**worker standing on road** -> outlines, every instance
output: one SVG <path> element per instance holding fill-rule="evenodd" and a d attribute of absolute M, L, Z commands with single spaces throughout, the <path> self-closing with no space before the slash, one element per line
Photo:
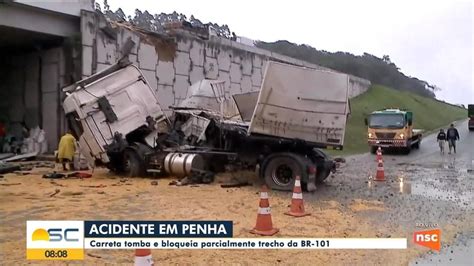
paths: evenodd
<path fill-rule="evenodd" d="M 437 140 L 439 144 L 440 152 L 442 154 L 444 154 L 444 150 L 446 138 L 446 134 L 443 129 L 440 129 L 440 130 L 437 136 Z"/>
<path fill-rule="evenodd" d="M 447 139 L 449 147 L 449 154 L 451 154 L 452 147 L 454 149 L 454 153 L 456 153 L 456 141 L 459 140 L 459 135 L 458 130 L 453 126 L 455 125 L 451 124 L 447 131 Z"/>
<path fill-rule="evenodd" d="M 62 163 L 63 169 L 65 171 L 67 171 L 66 167 L 66 163 L 70 164 L 69 165 L 69 170 L 74 170 L 73 162 L 73 158 L 75 153 L 76 147 L 76 140 L 74 136 L 72 134 L 71 130 L 68 130 L 66 134 L 62 136 L 59 143 L 58 152 L 58 158 L 61 163 Z"/>

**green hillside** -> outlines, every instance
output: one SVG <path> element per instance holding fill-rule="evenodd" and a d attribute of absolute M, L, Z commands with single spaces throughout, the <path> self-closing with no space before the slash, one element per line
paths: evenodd
<path fill-rule="evenodd" d="M 343 153 L 356 153 L 368 151 L 367 138 L 367 130 L 364 122 L 364 118 L 373 111 L 388 108 L 403 108 L 414 112 L 413 124 L 415 128 L 419 128 L 428 131 L 447 125 L 452 121 L 461 119 L 467 117 L 467 110 L 437 101 L 431 98 L 427 98 L 408 92 L 395 90 L 379 85 L 373 85 L 367 92 L 351 99 L 351 114 L 348 121 Z"/>

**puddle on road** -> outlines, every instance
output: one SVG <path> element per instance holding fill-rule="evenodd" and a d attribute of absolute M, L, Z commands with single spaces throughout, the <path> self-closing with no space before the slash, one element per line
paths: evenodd
<path fill-rule="evenodd" d="M 412 189 L 411 183 L 407 182 L 406 182 L 404 177 L 399 177 L 399 187 L 398 192 L 402 194 L 411 194 L 412 192 L 411 187 Z"/>
<path fill-rule="evenodd" d="M 469 206 L 474 206 L 473 202 L 474 200 L 474 195 L 471 194 L 461 193 L 454 191 L 445 190 L 423 184 L 416 183 L 411 185 L 411 194 L 424 196 L 429 198 L 446 201 L 451 201 L 456 203 L 464 207 Z"/>
<path fill-rule="evenodd" d="M 399 177 L 397 180 L 398 186 L 397 191 L 402 194 L 411 194 L 411 183 L 405 182 L 403 177 Z M 387 182 L 388 181 L 383 181 L 382 183 L 378 181 L 375 181 L 372 176 L 369 176 L 367 183 L 367 186 L 368 190 L 373 190 L 373 189 L 378 186 L 375 184 L 383 184 L 383 182 Z"/>
<path fill-rule="evenodd" d="M 454 190 L 444 189 L 438 186 L 442 185 L 436 181 L 436 183 L 428 182 L 422 179 L 415 181 L 410 181 L 403 175 L 399 175 L 395 184 L 394 189 L 401 194 L 406 194 L 417 195 L 432 199 L 453 202 L 458 205 L 465 208 L 470 206 L 470 208 L 474 207 L 474 194 L 469 190 L 465 192 L 458 191 Z M 460 176 L 447 176 L 444 180 L 454 180 L 457 182 Z"/>
<path fill-rule="evenodd" d="M 393 176 L 386 176 L 386 181 L 380 182 L 375 180 L 371 174 L 366 182 L 368 191 L 378 191 L 385 188 L 396 192 L 400 194 L 413 195 L 421 196 L 430 199 L 451 202 L 463 208 L 474 208 L 474 194 L 471 189 L 465 187 L 466 178 L 469 178 L 468 169 L 454 169 L 457 171 L 451 171 L 449 163 L 444 165 L 448 171 L 442 170 L 438 166 L 436 170 L 428 168 L 421 168 L 415 174 L 411 171 L 400 171 Z M 383 184 L 380 188 L 378 184 Z"/>

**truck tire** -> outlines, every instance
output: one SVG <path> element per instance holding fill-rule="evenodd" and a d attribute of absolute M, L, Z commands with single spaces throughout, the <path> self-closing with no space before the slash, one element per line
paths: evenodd
<path fill-rule="evenodd" d="M 415 149 L 419 149 L 421 144 L 421 139 L 413 146 Z"/>
<path fill-rule="evenodd" d="M 408 146 L 403 148 L 402 149 L 403 154 L 408 155 L 411 151 L 411 145 Z"/>
<path fill-rule="evenodd" d="M 277 156 L 270 158 L 265 167 L 264 172 L 264 181 L 270 188 L 274 190 L 291 191 L 293 188 L 296 176 L 299 175 L 303 179 L 303 171 L 304 167 L 298 159 L 292 156 L 286 155 L 277 155 Z"/>
<path fill-rule="evenodd" d="M 145 168 L 143 160 L 140 157 L 137 152 L 131 149 L 126 149 L 124 152 L 124 173 L 128 176 L 133 177 L 137 177 L 144 176 L 145 174 Z"/>
<path fill-rule="evenodd" d="M 331 172 L 331 167 L 328 165 L 326 164 L 322 167 L 318 168 L 318 170 L 316 176 L 316 181 L 318 184 L 322 184 L 325 180 L 329 176 Z"/>

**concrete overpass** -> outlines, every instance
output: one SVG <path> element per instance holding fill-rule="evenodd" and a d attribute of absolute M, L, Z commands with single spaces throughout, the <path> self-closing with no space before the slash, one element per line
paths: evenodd
<path fill-rule="evenodd" d="M 50 150 L 56 149 L 57 141 L 65 126 L 61 105 L 61 96 L 59 89 L 80 77 L 80 51 L 74 48 L 74 43 L 80 41 L 80 20 L 81 10 L 93 11 L 93 4 L 91 0 L 62 1 L 46 1 L 42 2 L 18 0 L 0 2 L 0 59 L 1 63 L 0 68 L 0 122 L 8 123 L 8 129 L 17 139 L 21 137 L 21 131 L 24 124 L 29 128 L 39 126 L 45 130 Z"/>

